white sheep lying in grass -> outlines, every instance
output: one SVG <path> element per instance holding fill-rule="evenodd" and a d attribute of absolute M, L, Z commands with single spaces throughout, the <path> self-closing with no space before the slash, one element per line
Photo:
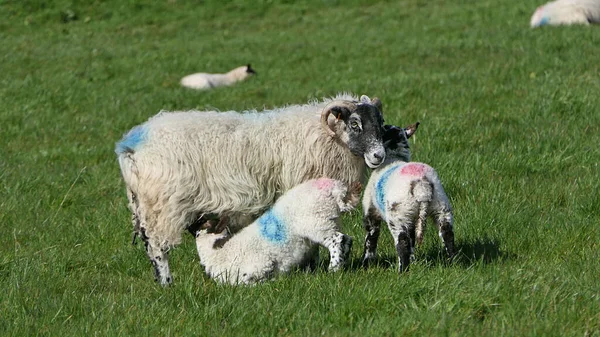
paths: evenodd
<path fill-rule="evenodd" d="M 384 144 L 386 151 L 386 159 L 383 164 L 372 173 L 363 196 L 364 226 L 367 232 L 365 242 L 363 257 L 363 264 L 365 268 L 376 255 L 377 242 L 379 237 L 379 228 L 381 220 L 386 221 L 394 240 L 399 262 L 399 272 L 408 271 L 410 258 L 414 251 L 414 245 L 422 242 L 426 218 L 432 215 L 438 227 L 440 236 L 444 243 L 447 254 L 451 259 L 454 253 L 453 213 L 451 205 L 437 174 L 432 167 L 424 163 L 410 162 L 410 153 L 408 139 L 417 130 L 419 122 L 404 129 L 385 125 Z"/>
<path fill-rule="evenodd" d="M 342 181 L 326 178 L 321 178 L 303 183 L 293 188 L 279 198 L 272 208 L 251 224 L 231 236 L 225 227 L 226 221 L 222 219 L 217 225 L 212 221 L 206 222 L 196 234 L 196 244 L 201 263 L 209 276 L 221 282 L 250 284 L 268 279 L 278 274 L 287 272 L 307 262 L 314 252 L 313 248 L 318 244 L 327 248 L 330 254 L 329 271 L 336 271 L 342 268 L 350 253 L 352 242 L 352 238 L 339 231 L 339 214 L 353 209 L 359 201 L 360 183 L 354 183 L 350 189 Z"/>
<path fill-rule="evenodd" d="M 233 223 L 249 223 L 273 204 L 280 195 L 304 181 L 321 177 L 330 177 L 348 184 L 365 179 L 365 164 L 372 168 L 381 164 L 385 156 L 382 138 L 383 130 L 383 117 L 381 113 L 381 101 L 363 96 L 359 99 L 345 93 L 332 99 L 301 105 L 292 105 L 263 112 L 249 111 L 244 113 L 208 111 L 162 112 L 145 123 L 135 127 L 115 146 L 122 175 L 125 182 L 134 231 L 144 241 L 147 254 L 154 268 L 156 279 L 164 285 L 172 282 L 167 252 L 181 241 L 181 234 L 186 228 L 195 234 L 194 225 L 202 223 L 212 216 L 229 216 Z"/>
<path fill-rule="evenodd" d="M 186 76 L 181 79 L 181 85 L 192 89 L 205 90 L 222 86 L 230 86 L 237 82 L 242 81 L 257 73 L 251 68 L 250 64 L 244 66 L 238 67 L 224 74 L 197 73 Z"/>
<path fill-rule="evenodd" d="M 591 23 L 600 23 L 600 0 L 557 0 L 548 3 L 542 6 L 538 7 L 532 16 L 530 22 L 531 28 L 547 25 L 562 25 L 581 24 L 588 25 Z"/>

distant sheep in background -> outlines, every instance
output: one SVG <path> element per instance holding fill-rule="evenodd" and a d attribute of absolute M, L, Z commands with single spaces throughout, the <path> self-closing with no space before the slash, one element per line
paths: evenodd
<path fill-rule="evenodd" d="M 188 88 L 204 90 L 222 86 L 230 86 L 237 82 L 242 81 L 257 73 L 252 69 L 250 64 L 247 65 L 236 68 L 224 74 L 197 73 L 186 76 L 181 79 L 181 85 Z"/>
<path fill-rule="evenodd" d="M 232 235 L 228 233 L 223 219 L 215 226 L 211 220 L 202 226 L 196 235 L 197 251 L 207 274 L 219 282 L 251 284 L 268 279 L 280 273 L 286 273 L 310 260 L 314 252 L 313 248 L 318 244 L 328 249 L 330 254 L 329 271 L 336 271 L 343 267 L 351 252 L 352 238 L 339 231 L 339 221 L 340 213 L 352 210 L 360 199 L 360 183 L 354 183 L 350 189 L 342 181 L 325 178 L 321 178 L 303 183 L 291 189 L 278 199 L 275 205 L 250 225 Z"/>
<path fill-rule="evenodd" d="M 386 159 L 382 165 L 373 172 L 370 178 L 363 197 L 364 227 L 367 232 L 365 242 L 363 258 L 363 265 L 368 266 L 369 262 L 375 257 L 381 219 L 386 221 L 395 243 L 399 264 L 399 272 L 407 271 L 409 267 L 410 257 L 414 252 L 415 242 L 421 244 L 426 220 L 428 216 L 432 216 L 437 224 L 440 237 L 443 241 L 448 255 L 451 259 L 454 254 L 454 241 L 452 208 L 437 174 L 433 168 L 424 163 L 410 162 L 410 154 L 408 140 L 417 130 L 419 122 L 404 129 L 385 125 L 384 144 L 386 151 Z"/>
<path fill-rule="evenodd" d="M 600 23 L 600 0 L 555 0 L 537 8 L 532 17 L 530 22 L 531 28 L 547 25 L 560 25 L 581 24 L 588 25 L 591 23 Z"/>
<path fill-rule="evenodd" d="M 275 202 L 279 196 L 300 183 L 320 177 L 336 179 L 348 184 L 365 179 L 365 165 L 375 169 L 386 158 L 383 143 L 383 119 L 380 100 L 362 95 L 360 99 L 348 94 L 341 94 L 334 98 L 302 105 L 293 105 L 262 112 L 251 111 L 247 113 L 206 111 L 162 112 L 145 123 L 135 127 L 115 146 L 129 201 L 134 231 L 145 243 L 147 254 L 155 270 L 156 279 L 162 284 L 172 283 L 168 260 L 168 250 L 181 242 L 181 233 L 187 228 L 194 233 L 193 225 L 202 223 L 212 216 L 229 216 L 233 223 L 248 224 Z"/>

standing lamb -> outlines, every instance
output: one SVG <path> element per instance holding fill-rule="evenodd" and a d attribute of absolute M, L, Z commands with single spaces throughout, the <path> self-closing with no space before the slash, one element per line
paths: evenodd
<path fill-rule="evenodd" d="M 410 154 L 408 138 L 416 132 L 419 122 L 404 129 L 385 125 L 384 144 L 386 151 L 386 159 L 382 165 L 372 173 L 363 196 L 364 224 L 366 234 L 363 257 L 363 264 L 365 268 L 375 256 L 380 229 L 379 228 L 381 220 L 386 221 L 394 240 L 399 262 L 399 272 L 407 271 L 409 267 L 410 257 L 414 252 L 414 243 L 421 244 L 427 216 L 433 216 L 438 227 L 440 237 L 444 243 L 447 254 L 451 259 L 454 254 L 454 240 L 452 207 L 435 170 L 427 164 L 415 162 L 409 162 Z"/>
<path fill-rule="evenodd" d="M 329 250 L 330 256 L 329 271 L 336 271 L 343 267 L 351 251 L 352 239 L 339 231 L 339 213 L 352 210 L 360 199 L 360 183 L 354 183 L 350 189 L 340 181 L 327 178 L 321 178 L 303 183 L 293 188 L 280 197 L 274 205 L 253 223 L 233 235 L 229 234 L 222 220 L 216 227 L 209 221 L 196 233 L 196 244 L 201 263 L 209 276 L 221 282 L 250 284 L 268 279 L 278 274 L 288 272 L 305 263 L 310 259 L 316 245 L 321 245 Z"/>
<path fill-rule="evenodd" d="M 244 66 L 238 67 L 226 73 L 222 74 L 197 73 L 186 76 L 181 79 L 181 86 L 199 90 L 205 90 L 217 87 L 234 85 L 234 83 L 242 81 L 257 73 L 251 68 L 250 64 Z"/>
<path fill-rule="evenodd" d="M 343 94 L 332 99 L 301 105 L 295 105 L 259 113 L 255 111 L 245 113 L 208 111 L 162 112 L 145 123 L 132 129 L 116 146 L 116 150 L 129 201 L 135 235 L 139 235 L 145 243 L 147 254 L 155 269 L 157 280 L 162 284 L 172 283 L 167 252 L 172 247 L 180 243 L 182 232 L 199 219 L 203 221 L 211 215 L 254 219 L 274 202 L 276 198 L 298 184 L 314 178 L 327 177 L 349 184 L 356 181 L 365 181 L 365 163 L 372 168 L 379 166 L 385 158 L 383 143 L 383 120 L 380 101 L 363 96 L 358 100 L 354 96 Z"/>

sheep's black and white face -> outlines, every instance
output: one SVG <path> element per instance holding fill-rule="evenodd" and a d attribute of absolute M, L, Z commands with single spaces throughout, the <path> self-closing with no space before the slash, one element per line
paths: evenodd
<path fill-rule="evenodd" d="M 410 161 L 410 151 L 408 139 L 415 133 L 420 123 L 418 122 L 405 128 L 401 128 L 393 125 L 385 125 L 383 138 L 386 155 L 390 158 L 398 159 L 406 162 Z"/>
<path fill-rule="evenodd" d="M 345 107 L 335 110 L 334 108 L 334 113 L 337 119 L 343 122 L 338 124 L 339 129 L 338 134 L 340 138 L 348 147 L 351 152 L 357 156 L 363 156 L 367 165 L 371 168 L 375 168 L 381 165 L 385 158 L 385 150 L 383 146 L 383 117 L 381 111 L 381 102 L 375 98 L 372 102 L 367 96 L 362 96 L 360 102 L 356 102 L 354 109 Z"/>

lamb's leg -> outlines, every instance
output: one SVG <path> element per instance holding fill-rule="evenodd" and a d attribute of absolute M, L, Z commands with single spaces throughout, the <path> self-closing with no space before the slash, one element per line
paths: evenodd
<path fill-rule="evenodd" d="M 330 256 L 330 262 L 328 270 L 331 271 L 338 271 L 344 266 L 350 255 L 352 244 L 352 238 L 340 232 L 336 232 L 332 236 L 328 237 L 323 241 L 323 245 L 329 250 Z"/>
<path fill-rule="evenodd" d="M 436 220 L 437 225 L 439 230 L 439 235 L 445 245 L 445 249 L 449 259 L 453 258 L 455 253 L 454 248 L 453 216 L 452 211 L 448 208 L 446 208 L 437 215 Z"/>
<path fill-rule="evenodd" d="M 389 228 L 395 241 L 395 245 L 398 257 L 398 269 L 399 273 L 403 272 L 408 271 L 410 262 L 411 251 L 411 247 L 410 230 L 411 224 L 406 224 L 402 222 L 397 222 L 391 221 L 389 224 Z"/>
<path fill-rule="evenodd" d="M 367 268 L 371 261 L 376 257 L 376 253 L 378 241 L 380 234 L 380 220 L 373 215 L 373 211 L 369 211 L 363 218 L 363 223 L 366 233 L 363 253 L 362 258 L 362 263 L 363 267 Z"/>
<path fill-rule="evenodd" d="M 319 260 L 319 246 L 317 245 L 312 245 L 308 253 L 306 255 L 306 259 L 300 267 L 304 269 L 306 271 L 315 271 L 317 268 Z"/>

